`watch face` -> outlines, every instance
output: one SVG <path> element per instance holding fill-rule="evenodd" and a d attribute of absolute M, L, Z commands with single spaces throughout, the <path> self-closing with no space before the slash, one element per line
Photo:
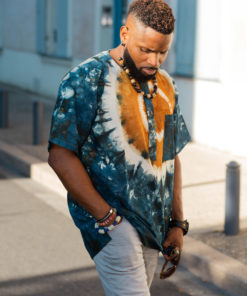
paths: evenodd
<path fill-rule="evenodd" d="M 187 222 L 185 222 L 184 226 L 184 230 L 186 231 L 185 235 L 188 231 L 189 226 Z"/>

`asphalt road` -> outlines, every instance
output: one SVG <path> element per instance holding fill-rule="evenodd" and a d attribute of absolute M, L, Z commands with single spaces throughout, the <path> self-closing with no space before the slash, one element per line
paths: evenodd
<path fill-rule="evenodd" d="M 77 296 L 81 295 L 100 296 L 104 293 L 93 262 L 90 258 L 85 249 L 79 232 L 74 225 L 68 214 L 66 200 L 28 178 L 24 178 L 4 167 L 0 167 L 0 287 L 0 296 L 24 296 L 28 295 L 43 296 Z M 203 282 L 181 266 L 169 280 L 160 280 L 158 276 L 159 269 L 151 287 L 151 294 L 158 296 L 164 295 L 175 296 L 200 295 L 209 296 L 227 295 L 210 283 Z M 161 258 L 160 265 L 163 259 Z"/>

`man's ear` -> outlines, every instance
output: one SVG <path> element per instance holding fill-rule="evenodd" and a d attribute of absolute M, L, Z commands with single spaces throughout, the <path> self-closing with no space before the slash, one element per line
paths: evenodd
<path fill-rule="evenodd" d="M 128 38 L 128 28 L 126 26 L 122 26 L 120 29 L 120 39 L 122 43 L 127 44 Z"/>

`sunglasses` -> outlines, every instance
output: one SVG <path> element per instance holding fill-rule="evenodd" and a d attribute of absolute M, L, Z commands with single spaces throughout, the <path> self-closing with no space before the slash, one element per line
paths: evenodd
<path fill-rule="evenodd" d="M 180 251 L 178 247 L 175 247 L 170 250 L 169 249 L 169 254 L 167 254 L 169 257 L 169 259 L 166 259 L 161 271 L 160 275 L 160 279 L 164 279 L 169 277 L 175 272 L 177 267 L 179 263 L 180 257 Z M 172 266 L 166 269 L 167 266 L 169 262 L 173 265 Z"/>

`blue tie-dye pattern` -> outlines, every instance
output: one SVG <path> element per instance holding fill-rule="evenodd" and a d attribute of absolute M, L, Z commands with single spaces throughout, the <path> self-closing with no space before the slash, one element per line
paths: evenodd
<path fill-rule="evenodd" d="M 178 154 L 191 139 L 190 135 L 187 128 L 183 117 L 180 111 L 180 108 L 178 102 L 178 92 L 174 81 L 171 82 L 173 83 L 175 90 L 175 106 L 173 114 L 167 115 L 165 117 L 165 133 L 164 137 L 163 156 L 163 161 L 170 160 L 175 158 L 176 154 Z"/>
<path fill-rule="evenodd" d="M 149 156 L 152 162 L 156 160 L 156 145 L 157 137 L 155 124 L 154 113 L 153 107 L 152 100 L 145 97 L 144 100 L 147 112 L 148 129 L 149 139 Z M 147 94 L 149 93 L 149 90 L 147 84 L 143 83 L 141 83 L 141 87 L 143 91 Z"/>
<path fill-rule="evenodd" d="M 164 142 L 163 160 L 170 160 L 170 167 L 166 171 L 166 176 L 158 180 L 155 175 L 145 172 L 141 162 L 137 165 L 132 165 L 126 161 L 125 150 L 116 145 L 118 139 L 110 137 L 117 127 L 107 130 L 107 123 L 113 120 L 109 110 L 105 110 L 101 100 L 105 85 L 110 88 L 113 82 L 105 80 L 113 64 L 109 52 L 104 52 L 76 67 L 66 75 L 60 85 L 57 100 L 53 114 L 48 149 L 50 149 L 50 143 L 54 143 L 75 152 L 85 167 L 95 188 L 110 205 L 117 208 L 120 214 L 125 216 L 137 230 L 144 245 L 161 250 L 168 228 L 168 221 L 171 215 L 172 207 L 173 181 L 174 167 L 173 163 L 175 155 L 186 145 L 190 139 L 189 134 L 185 125 L 177 103 L 177 95 L 174 115 L 166 115 L 166 128 Z M 94 228 L 95 218 L 74 200 L 72 196 L 68 193 L 68 204 L 71 215 L 76 225 L 80 230 L 86 247 L 91 257 L 95 256 L 111 239 L 108 234 L 100 235 Z M 152 153 L 152 148 L 156 142 L 156 136 L 152 102 L 146 102 L 149 123 L 150 159 L 155 160 L 156 146 Z M 109 101 L 115 98 L 109 97 Z"/>
<path fill-rule="evenodd" d="M 151 160 L 154 161 L 156 160 L 156 144 L 157 138 L 155 125 L 154 114 L 154 113 L 152 101 L 153 100 L 145 98 L 144 100 L 147 112 L 148 123 L 149 139 L 149 155 Z"/>

